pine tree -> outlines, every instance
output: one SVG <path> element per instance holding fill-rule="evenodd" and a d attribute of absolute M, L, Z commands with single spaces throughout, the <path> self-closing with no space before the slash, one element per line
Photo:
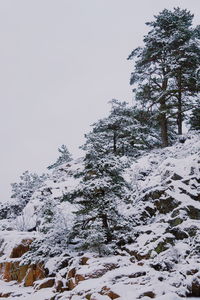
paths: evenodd
<path fill-rule="evenodd" d="M 20 177 L 20 182 L 18 183 L 12 183 L 11 185 L 12 189 L 12 193 L 11 197 L 14 201 L 11 202 L 11 208 L 10 206 L 11 214 L 11 215 L 16 216 L 14 215 L 19 215 L 23 209 L 30 200 L 34 192 L 43 185 L 44 181 L 49 177 L 45 174 L 43 174 L 40 176 L 35 173 L 30 173 L 29 171 L 25 171 Z"/>
<path fill-rule="evenodd" d="M 173 12 L 165 9 L 155 17 L 155 21 L 146 23 L 152 29 L 144 38 L 144 47 L 135 49 L 127 59 L 135 59 L 135 67 L 131 77 L 130 83 L 136 86 L 134 90 L 137 99 L 146 110 L 153 109 L 157 112 L 160 128 L 161 137 L 163 146 L 168 146 L 169 142 L 169 138 L 168 134 L 169 128 L 169 119 L 176 117 L 178 126 L 178 134 L 182 134 L 182 123 L 184 116 L 184 111 L 191 108 L 191 106 L 188 109 L 188 102 L 191 105 L 192 97 L 197 94 L 199 90 L 199 82 L 197 72 L 200 65 L 200 49 L 199 44 L 200 34 L 199 27 L 191 28 L 193 16 L 189 11 L 178 8 L 174 8 Z"/>
<path fill-rule="evenodd" d="M 59 151 L 60 155 L 57 160 L 56 162 L 49 166 L 48 165 L 48 169 L 53 169 L 58 167 L 63 164 L 71 161 L 72 160 L 72 156 L 68 150 L 66 146 L 67 145 L 63 145 L 59 148 L 58 149 L 58 153 Z"/>
<path fill-rule="evenodd" d="M 159 136 L 158 132 L 157 127 L 153 119 L 153 113 L 145 111 L 135 107 L 129 105 L 125 102 L 121 102 L 114 99 L 108 103 L 112 104 L 111 105 L 111 109 L 109 115 L 106 117 L 93 124 L 93 130 L 88 134 L 86 136 L 88 142 L 87 145 L 88 148 L 90 144 L 91 150 L 94 148 L 93 150 L 100 151 L 105 154 L 112 153 L 115 155 L 123 156 L 124 155 L 133 156 L 137 156 L 141 150 L 151 149 L 151 148 L 160 146 Z M 101 147 L 100 145 L 101 150 L 98 149 L 101 142 L 102 142 Z"/>
<path fill-rule="evenodd" d="M 191 129 L 194 130 L 200 130 L 200 104 L 199 106 L 193 109 L 189 119 L 189 124 Z"/>
<path fill-rule="evenodd" d="M 73 241 L 78 243 L 77 248 L 94 250 L 102 254 L 108 251 L 109 246 L 112 241 L 116 239 L 116 233 L 120 226 L 123 226 L 124 221 L 123 217 L 118 209 L 118 204 L 124 201 L 128 201 L 127 197 L 127 193 L 128 186 L 122 175 L 125 164 L 120 158 L 113 153 L 105 153 L 103 147 L 104 141 L 98 135 L 98 139 L 94 140 L 89 139 L 84 146 L 86 153 L 84 162 L 85 168 L 82 174 L 81 181 L 78 187 L 74 193 L 74 201 L 78 206 L 79 208 L 76 214 L 76 221 L 73 230 Z"/>

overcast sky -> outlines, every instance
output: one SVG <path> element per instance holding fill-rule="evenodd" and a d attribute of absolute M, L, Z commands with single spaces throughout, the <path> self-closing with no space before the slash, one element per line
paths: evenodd
<path fill-rule="evenodd" d="M 196 15 L 194 24 L 200 23 L 200 0 L 194 0 L 66 0 L 0 0 L 0 7 L 0 159 L 0 200 L 8 200 L 10 193 L 10 183 L 18 181 L 20 175 L 26 170 L 39 173 L 44 172 L 46 167 L 57 159 L 57 148 L 62 144 L 66 144 L 75 157 L 81 154 L 78 148 L 84 141 L 84 134 L 90 130 L 90 124 L 105 115 L 109 109 L 107 102 L 113 98 L 129 101 L 133 101 L 129 80 L 132 66 L 130 61 L 126 60 L 132 49 L 142 44 L 143 35 L 147 33 L 148 29 L 144 22 L 153 20 L 153 16 L 165 8 L 172 8 L 176 6 L 187 8 Z"/>

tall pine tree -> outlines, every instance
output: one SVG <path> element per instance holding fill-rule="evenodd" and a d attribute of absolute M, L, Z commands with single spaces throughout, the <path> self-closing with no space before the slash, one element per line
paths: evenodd
<path fill-rule="evenodd" d="M 97 135 L 95 139 L 88 139 L 83 147 L 86 152 L 84 163 L 84 170 L 81 175 L 81 181 L 74 193 L 74 203 L 76 203 L 79 209 L 76 214 L 76 221 L 73 230 L 73 242 L 77 242 L 77 248 L 94 250 L 102 254 L 109 251 L 109 245 L 116 239 L 117 233 L 126 221 L 124 219 L 118 207 L 120 203 L 128 201 L 127 195 L 128 185 L 123 177 L 123 170 L 126 165 L 123 159 L 116 155 L 112 152 L 108 152 L 104 146 L 105 140 L 101 138 L 101 135 Z"/>
<path fill-rule="evenodd" d="M 200 65 L 200 49 L 199 44 L 200 34 L 199 27 L 192 28 L 193 15 L 188 10 L 177 8 L 172 11 L 165 9 L 155 17 L 154 21 L 145 23 L 152 28 L 149 33 L 144 37 L 144 47 L 133 50 L 128 59 L 135 59 L 135 65 L 134 70 L 131 76 L 131 84 L 135 85 L 134 91 L 137 99 L 146 110 L 154 109 L 157 113 L 160 126 L 160 132 L 163 146 L 168 146 L 169 142 L 169 138 L 168 134 L 169 128 L 169 118 L 176 118 L 178 127 L 178 134 L 182 134 L 182 124 L 184 116 L 184 111 L 191 108 L 192 100 L 191 96 L 197 95 L 199 91 L 199 82 L 197 72 Z"/>

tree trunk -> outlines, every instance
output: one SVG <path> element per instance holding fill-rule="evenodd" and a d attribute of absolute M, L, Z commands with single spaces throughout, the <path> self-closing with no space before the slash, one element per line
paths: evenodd
<path fill-rule="evenodd" d="M 178 98 L 178 112 L 177 119 L 178 131 L 178 135 L 182 135 L 182 123 L 183 119 L 182 112 L 182 104 L 181 93 L 179 93 Z"/>
<path fill-rule="evenodd" d="M 162 147 L 167 147 L 169 145 L 168 138 L 168 123 L 166 115 L 167 114 L 163 112 L 162 114 L 161 112 L 160 119 L 160 123 L 161 133 Z"/>
<path fill-rule="evenodd" d="M 107 243 L 111 242 L 112 238 L 112 236 L 109 229 L 107 216 L 108 215 L 104 214 L 100 217 L 102 217 L 102 221 L 103 227 L 106 231 L 106 239 Z"/>
<path fill-rule="evenodd" d="M 168 138 L 168 122 L 166 112 L 167 108 L 166 103 L 166 99 L 164 95 L 160 100 L 160 123 L 161 135 L 162 147 L 167 147 L 169 145 Z M 167 90 L 168 80 L 167 78 L 164 78 L 162 85 L 162 89 L 164 93 Z"/>
<path fill-rule="evenodd" d="M 178 102 L 177 106 L 178 110 L 177 119 L 178 131 L 178 135 L 182 135 L 182 123 L 183 119 L 182 110 L 182 88 L 181 73 L 181 69 L 179 73 L 178 84 Z"/>

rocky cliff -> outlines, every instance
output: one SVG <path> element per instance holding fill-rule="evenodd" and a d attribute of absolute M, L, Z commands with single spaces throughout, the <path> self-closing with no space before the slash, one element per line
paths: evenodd
<path fill-rule="evenodd" d="M 43 188 L 36 192 L 21 215 L 14 220 L 2 220 L 0 239 L 0 297 L 10 299 L 45 299 L 98 300 L 121 299 L 125 300 L 144 299 L 158 299 L 162 300 L 179 299 L 187 297 L 200 297 L 200 163 L 200 136 L 196 134 L 187 136 L 184 143 L 177 142 L 174 146 L 163 149 L 158 149 L 145 154 L 132 162 L 130 167 L 124 173 L 125 178 L 132 186 L 132 194 L 131 201 L 120 208 L 133 230 L 119 237 L 114 254 L 100 257 L 95 253 L 83 253 L 65 250 L 61 245 L 55 244 L 54 249 L 47 248 L 47 240 L 43 238 L 44 232 L 40 230 L 43 220 L 40 212 L 46 200 L 53 202 L 65 218 L 58 230 L 62 229 L 65 223 L 73 224 L 73 212 L 77 208 L 70 202 L 63 202 L 63 195 L 79 183 L 79 179 L 73 177 L 77 169 L 81 169 L 82 165 L 81 160 L 56 170 Z M 45 256 L 39 256 L 37 261 L 34 256 L 34 248 L 39 240 L 41 245 L 47 249 Z M 22 231 L 16 230 L 22 219 L 26 230 Z M 37 224 L 39 223 L 37 231 L 27 232 Z M 57 228 L 56 224 L 51 224 Z"/>

